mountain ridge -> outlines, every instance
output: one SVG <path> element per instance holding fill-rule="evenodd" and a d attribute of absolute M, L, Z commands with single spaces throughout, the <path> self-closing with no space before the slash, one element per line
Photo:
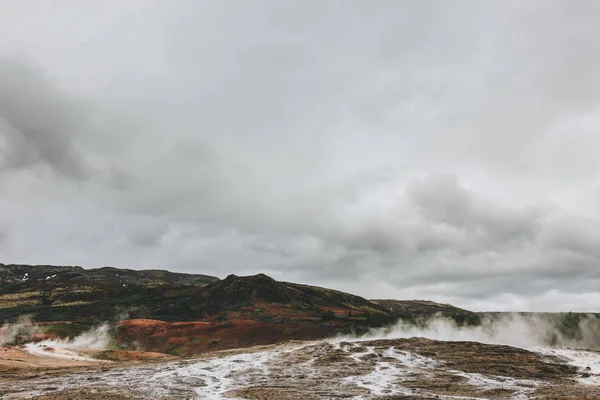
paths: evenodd
<path fill-rule="evenodd" d="M 31 281 L 35 281 L 81 277 L 88 280 L 111 285 L 136 285 L 140 286 L 177 285 L 204 285 L 219 280 L 217 277 L 200 274 L 179 273 L 158 269 L 148 269 L 136 270 L 106 266 L 105 267 L 88 269 L 78 266 L 29 265 L 25 264 L 0 264 L 0 289 L 15 284 Z"/>
<path fill-rule="evenodd" d="M 428 321 L 441 317 L 454 326 L 481 326 L 483 321 L 502 321 L 506 313 L 481 313 L 424 300 L 367 299 L 348 293 L 316 286 L 278 281 L 264 274 L 245 276 L 229 275 L 224 279 L 198 274 L 173 273 L 162 270 L 132 270 L 109 267 L 86 269 L 80 267 L 12 265 L 0 264 L 0 319 L 3 325 L 14 323 L 26 315 L 48 336 L 64 338 L 77 336 L 103 324 L 109 324 L 116 349 L 128 350 L 137 349 L 179 355 L 274 343 L 291 340 L 314 340 L 339 335 L 361 335 L 375 328 L 390 327 L 401 321 L 412 326 L 426 326 Z M 600 315 L 568 314 L 538 315 L 555 328 L 557 335 L 576 339 L 582 335 L 581 325 L 600 326 Z"/>
<path fill-rule="evenodd" d="M 177 273 L 164 270 L 135 270 L 111 267 L 86 269 L 78 266 L 29 265 L 23 264 L 0 264 L 0 318 L 14 317 L 26 313 L 32 313 L 44 320 L 55 318 L 44 311 L 58 307 L 73 307 L 73 316 L 91 318 L 112 318 L 111 309 L 124 309 L 134 318 L 164 319 L 171 322 L 210 318 L 223 313 L 236 313 L 240 316 L 269 320 L 268 314 L 291 314 L 286 310 L 293 309 L 295 313 L 315 316 L 320 314 L 322 319 L 333 319 L 344 315 L 349 316 L 367 313 L 370 319 L 388 320 L 418 314 L 428 315 L 437 313 L 448 316 L 460 314 L 473 315 L 471 311 L 427 301 L 413 300 L 371 300 L 345 292 L 306 284 L 278 281 L 262 273 L 248 276 L 229 275 L 224 279 L 202 274 Z M 269 305 L 263 312 L 257 305 Z"/>

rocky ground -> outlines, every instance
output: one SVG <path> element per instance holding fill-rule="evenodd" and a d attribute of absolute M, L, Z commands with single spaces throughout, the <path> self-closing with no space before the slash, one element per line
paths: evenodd
<path fill-rule="evenodd" d="M 600 398 L 600 355 L 593 352 L 564 349 L 537 349 L 527 350 L 506 346 L 466 342 L 447 342 L 413 338 L 391 340 L 298 342 L 219 352 L 184 360 L 168 361 L 153 359 L 124 363 L 82 363 L 69 370 L 33 372 L 25 370 L 0 373 L 0 391 L 5 399 L 28 398 L 55 399 L 217 399 L 221 398 L 301 400 L 322 399 L 426 399 L 445 398 L 496 399 L 565 399 Z"/>

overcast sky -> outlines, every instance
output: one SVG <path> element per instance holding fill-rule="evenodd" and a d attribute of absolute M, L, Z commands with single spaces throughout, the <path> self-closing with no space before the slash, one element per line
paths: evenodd
<path fill-rule="evenodd" d="M 423 1 L 288 1 L 110 0 L 102 1 L 0 0 L 0 262 L 162 269 L 216 275 L 265 273 L 277 279 L 319 285 L 357 293 L 368 298 L 431 299 L 478 310 L 600 310 L 600 1 Z"/>

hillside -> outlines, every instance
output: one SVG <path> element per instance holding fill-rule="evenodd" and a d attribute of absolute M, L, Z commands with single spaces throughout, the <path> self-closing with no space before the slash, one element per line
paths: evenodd
<path fill-rule="evenodd" d="M 79 267 L 0 265 L 0 272 L 3 283 L 0 287 L 0 317 L 5 319 L 24 313 L 33 313 L 37 320 L 55 319 L 57 315 L 71 314 L 78 318 L 111 318 L 115 312 L 125 313 L 135 318 L 151 318 L 172 321 L 185 321 L 223 317 L 223 313 L 253 314 L 254 318 L 261 316 L 269 317 L 275 309 L 288 310 L 290 314 L 319 314 L 368 313 L 384 315 L 389 314 L 384 308 L 361 297 L 333 290 L 311 286 L 277 281 L 263 274 L 244 277 L 232 275 L 223 280 L 205 275 L 178 274 L 165 271 L 144 270 L 138 271 L 105 267 L 98 269 L 85 270 Z M 257 305 L 268 305 L 269 310 L 260 311 Z"/>
<path fill-rule="evenodd" d="M 596 337 L 585 336 L 582 327 L 600 327 L 600 316 L 574 313 L 557 314 L 476 313 L 447 304 L 418 300 L 370 300 L 351 294 L 319 287 L 278 281 L 263 274 L 248 276 L 230 275 L 223 280 L 205 275 L 194 275 L 152 270 L 138 271 L 105 267 L 87 270 L 79 267 L 0 265 L 0 321 L 13 323 L 23 316 L 30 316 L 46 336 L 73 337 L 103 323 L 111 324 L 116 348 L 124 350 L 137 349 L 162 352 L 177 355 L 297 340 L 317 339 L 340 334 L 363 334 L 371 328 L 388 326 L 400 320 L 414 326 L 424 327 L 433 319 L 441 317 L 462 326 L 477 326 L 496 322 L 501 326 L 505 318 L 517 317 L 536 325 L 538 320 L 548 327 L 547 343 L 556 343 L 558 339 L 585 340 L 596 343 Z"/>
<path fill-rule="evenodd" d="M 187 285 L 200 286 L 219 280 L 215 277 L 204 275 L 169 272 L 165 270 L 136 270 L 107 267 L 92 269 L 87 269 L 77 266 L 24 265 L 12 264 L 8 265 L 0 264 L 0 289 L 22 283 L 31 283 L 43 281 L 59 282 L 76 278 L 93 283 L 112 286 L 155 286 L 166 285 L 183 286 Z"/>
<path fill-rule="evenodd" d="M 371 301 L 379 305 L 397 317 L 404 320 L 410 320 L 416 318 L 427 318 L 437 316 L 448 317 L 460 324 L 476 324 L 480 322 L 481 315 L 477 313 L 448 304 L 444 304 L 423 300 L 405 300 L 383 299 L 375 299 Z"/>
<path fill-rule="evenodd" d="M 35 322 L 45 324 L 47 333 L 62 336 L 73 336 L 103 322 L 114 323 L 118 342 L 122 348 L 129 348 L 132 343 L 141 343 L 149 350 L 164 351 L 172 353 L 206 351 L 216 347 L 227 348 L 243 345 L 264 344 L 293 339 L 315 339 L 343 332 L 362 331 L 372 326 L 382 326 L 394 321 L 392 315 L 384 308 L 362 297 L 319 287 L 277 281 L 263 274 L 243 277 L 232 275 L 223 280 L 202 275 L 175 274 L 164 271 L 139 271 L 111 268 L 85 270 L 79 267 L 33 266 L 0 266 L 4 283 L 0 288 L 0 320 L 13 321 L 24 315 L 30 315 Z M 198 339 L 188 344 L 193 337 Z"/>
<path fill-rule="evenodd" d="M 75 266 L 52 266 L 6 265 L 0 264 L 0 319 L 7 320 L 16 318 L 21 315 L 31 315 L 37 322 L 66 321 L 82 321 L 83 325 L 91 319 L 98 321 L 114 319 L 117 314 L 129 313 L 131 302 L 139 302 L 165 293 L 169 290 L 197 289 L 219 279 L 211 276 L 177 273 L 161 270 L 135 270 L 107 267 L 95 269 L 85 269 Z M 151 309 L 155 306 L 150 302 L 146 305 Z"/>
<path fill-rule="evenodd" d="M 117 323 L 117 335 L 120 343 L 135 343 L 147 350 L 158 351 L 176 355 L 276 343 L 291 340 L 309 340 L 322 338 L 342 333 L 363 332 L 369 327 L 381 326 L 393 322 L 393 318 L 385 309 L 361 297 L 329 289 L 277 281 L 263 274 L 240 277 L 231 274 L 225 279 L 191 291 L 180 292 L 176 291 L 154 298 L 155 304 L 151 319 L 131 319 Z"/>
<path fill-rule="evenodd" d="M 248 305 L 263 303 L 283 305 L 301 310 L 314 311 L 328 309 L 340 313 L 346 311 L 372 311 L 377 313 L 386 314 L 386 310 L 374 303 L 361 297 L 334 290 L 311 286 L 277 281 L 263 274 L 241 277 L 230 275 L 225 279 L 211 284 L 191 295 L 190 300 L 197 304 L 202 304 L 203 308 L 209 311 L 224 309 L 230 310 L 243 308 Z"/>

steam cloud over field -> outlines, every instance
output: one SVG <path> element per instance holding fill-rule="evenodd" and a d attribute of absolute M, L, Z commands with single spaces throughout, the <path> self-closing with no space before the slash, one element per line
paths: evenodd
<path fill-rule="evenodd" d="M 5 321 L 0 330 L 0 347 L 9 344 L 14 344 L 17 339 L 21 336 L 27 337 L 32 335 L 41 331 L 39 327 L 35 324 L 29 316 L 21 316 L 14 322 Z"/>
<path fill-rule="evenodd" d="M 509 345 L 524 348 L 529 348 L 537 346 L 562 346 L 584 348 L 600 349 L 600 318 L 593 314 L 584 315 L 573 322 L 568 320 L 568 315 L 536 314 L 503 313 L 487 315 L 483 317 L 480 324 L 474 325 L 460 325 L 450 318 L 437 317 L 409 323 L 401 321 L 394 326 L 385 328 L 372 330 L 367 336 L 372 339 L 404 338 L 421 337 L 446 341 L 468 341 L 484 343 Z M 572 326 L 567 326 L 567 322 L 571 322 Z"/>

